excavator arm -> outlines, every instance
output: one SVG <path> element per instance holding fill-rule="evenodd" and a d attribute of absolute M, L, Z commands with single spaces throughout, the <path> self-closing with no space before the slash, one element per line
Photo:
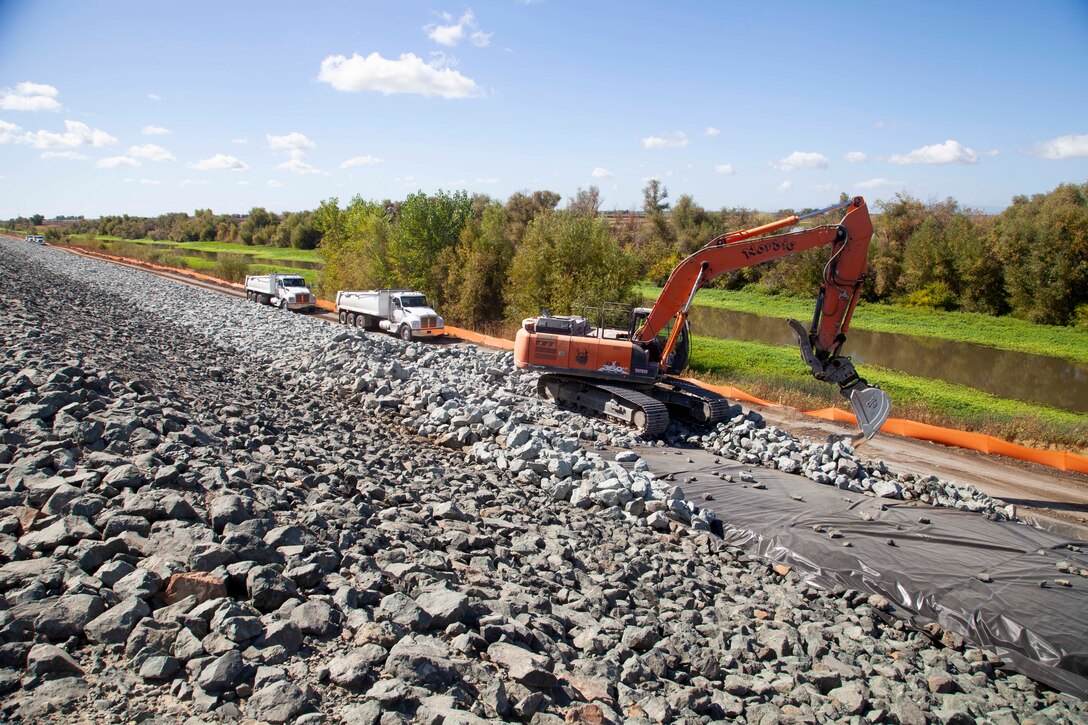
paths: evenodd
<path fill-rule="evenodd" d="M 800 216 L 795 215 L 755 228 L 721 235 L 679 264 L 674 270 L 642 327 L 635 334 L 633 339 L 646 345 L 671 321 L 676 320 L 660 359 L 665 360 L 672 351 L 698 289 L 719 275 L 810 249 L 831 245 L 831 253 L 817 297 L 812 323 L 807 329 L 795 319 L 788 322 L 798 335 L 802 358 L 817 379 L 839 385 L 841 392 L 848 400 L 867 439 L 877 432 L 890 412 L 888 395 L 859 376 L 850 358 L 839 354 L 867 272 L 867 253 L 874 229 L 863 197 L 855 197 L 849 201 Z M 792 226 L 802 220 L 842 208 L 849 208 L 840 223 L 768 236 L 762 236 Z"/>

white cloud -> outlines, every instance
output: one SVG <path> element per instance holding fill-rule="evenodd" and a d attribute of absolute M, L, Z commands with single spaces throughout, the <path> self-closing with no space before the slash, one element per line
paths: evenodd
<path fill-rule="evenodd" d="M 721 131 L 714 127 L 707 127 L 704 133 L 705 136 L 711 137 L 715 137 L 720 135 Z"/>
<path fill-rule="evenodd" d="M 12 123 L 0 120 L 0 143 L 19 143 L 23 141 L 24 135 L 21 127 Z"/>
<path fill-rule="evenodd" d="M 166 149 L 160 146 L 153 144 L 146 144 L 141 146 L 131 146 L 129 150 L 129 154 L 134 157 L 147 159 L 160 162 L 171 161 L 176 161 L 176 157 Z"/>
<path fill-rule="evenodd" d="M 714 166 L 715 172 L 725 175 L 735 175 L 736 172 L 732 164 L 727 163 L 725 164 L 719 164 Z"/>
<path fill-rule="evenodd" d="M 501 183 L 501 179 L 497 178 L 475 178 L 474 183 L 478 184 L 482 184 L 489 185 Z"/>
<path fill-rule="evenodd" d="M 364 166 L 369 166 L 379 164 L 383 162 L 383 159 L 375 157 L 371 155 L 366 155 L 364 156 L 358 156 L 346 160 L 339 165 L 339 168 L 343 169 Z"/>
<path fill-rule="evenodd" d="M 180 184 L 181 187 L 196 185 L 204 185 L 210 183 L 205 179 L 190 179 L 188 178 L 181 181 Z"/>
<path fill-rule="evenodd" d="M 828 167 L 829 159 L 822 154 L 815 152 L 806 152 L 796 151 L 773 165 L 783 171 L 792 171 L 808 169 L 823 169 Z"/>
<path fill-rule="evenodd" d="M 65 120 L 67 130 L 64 134 L 43 130 L 32 132 L 27 132 L 15 141 L 27 144 L 39 149 L 70 148 L 86 145 L 101 147 L 117 144 L 117 139 L 109 134 L 98 129 L 93 129 L 81 122 Z"/>
<path fill-rule="evenodd" d="M 245 171 L 250 167 L 235 157 L 229 155 L 217 154 L 209 158 L 188 165 L 199 170 L 220 170 Z"/>
<path fill-rule="evenodd" d="M 980 156 L 974 150 L 963 146 L 957 141 L 949 139 L 943 143 L 926 146 L 913 150 L 907 154 L 893 155 L 887 160 L 891 163 L 901 165 L 908 164 L 973 164 L 978 162 Z"/>
<path fill-rule="evenodd" d="M 142 178 L 138 181 L 142 185 L 159 185 L 162 183 L 161 180 L 157 180 Z"/>
<path fill-rule="evenodd" d="M 791 190 L 793 185 L 791 181 L 785 180 L 776 188 L 780 192 L 785 192 Z"/>
<path fill-rule="evenodd" d="M 251 184 L 248 180 L 238 181 L 237 184 L 239 186 L 247 186 Z"/>
<path fill-rule="evenodd" d="M 614 176 L 613 172 L 601 167 L 597 167 L 592 170 L 591 175 L 594 178 L 602 179 L 607 178 L 613 178 Z"/>
<path fill-rule="evenodd" d="M 101 168 L 139 167 L 141 165 L 140 161 L 129 156 L 115 156 L 100 159 L 95 165 Z"/>
<path fill-rule="evenodd" d="M 170 129 L 153 125 L 147 125 L 142 128 L 141 133 L 149 136 L 170 134 L 171 133 Z"/>
<path fill-rule="evenodd" d="M 342 55 L 328 56 L 322 63 L 317 80 L 328 83 L 338 90 L 346 92 L 376 91 L 386 95 L 398 93 L 420 94 L 428 97 L 439 96 L 449 99 L 470 97 L 480 95 L 480 90 L 475 81 L 448 67 L 444 67 L 441 59 L 429 65 L 412 53 L 401 54 L 397 60 L 383 58 L 379 53 L 375 52 L 365 57 L 355 54 L 348 58 Z"/>
<path fill-rule="evenodd" d="M 162 100 L 161 96 L 157 94 L 148 94 L 149 99 L 157 102 Z"/>
<path fill-rule="evenodd" d="M 868 156 L 864 152 L 856 151 L 847 152 L 842 158 L 849 163 L 860 163 L 868 161 Z"/>
<path fill-rule="evenodd" d="M 248 144 L 248 139 L 243 137 L 239 137 L 231 140 L 231 143 L 236 144 Z"/>
<path fill-rule="evenodd" d="M 277 188 L 282 186 L 282 183 L 273 179 L 271 179 L 266 182 L 266 186 L 269 188 Z"/>
<path fill-rule="evenodd" d="M 61 105 L 56 99 L 59 90 L 50 85 L 24 82 L 16 85 L 14 89 L 9 88 L 0 91 L 0 109 L 4 110 L 25 111 L 56 111 L 61 109 Z"/>
<path fill-rule="evenodd" d="M 678 131 L 668 136 L 652 136 L 642 138 L 642 144 L 644 148 L 649 149 L 676 148 L 682 148 L 687 146 L 689 142 L 687 135 L 682 131 Z"/>
<path fill-rule="evenodd" d="M 448 13 L 443 13 L 439 16 L 445 24 L 436 23 L 425 26 L 424 30 L 430 39 L 438 44 L 450 47 L 456 46 L 467 37 L 471 40 L 472 44 L 478 47 L 485 47 L 490 43 L 490 39 L 493 34 L 481 31 L 471 8 L 465 12 L 457 21 L 453 23 L 453 16 Z"/>
<path fill-rule="evenodd" d="M 874 178 L 868 180 L 857 182 L 854 186 L 859 189 L 875 189 L 893 186 L 898 186 L 902 183 L 883 178 Z"/>
<path fill-rule="evenodd" d="M 275 136 L 267 133 L 266 138 L 269 144 L 268 148 L 274 151 L 298 151 L 304 149 L 311 149 L 315 148 L 315 143 L 299 132 L 292 132 L 282 136 Z"/>
<path fill-rule="evenodd" d="M 47 151 L 40 154 L 40 158 L 45 159 L 87 160 L 91 157 L 72 151 Z"/>
<path fill-rule="evenodd" d="M 1079 135 L 1067 135 L 1036 143 L 1029 154 L 1046 159 L 1056 160 L 1072 158 L 1088 157 L 1088 133 Z"/>
<path fill-rule="evenodd" d="M 305 161 L 304 155 L 300 152 L 296 152 L 289 160 L 278 165 L 275 168 L 284 169 L 298 175 L 324 174 L 324 172 Z"/>

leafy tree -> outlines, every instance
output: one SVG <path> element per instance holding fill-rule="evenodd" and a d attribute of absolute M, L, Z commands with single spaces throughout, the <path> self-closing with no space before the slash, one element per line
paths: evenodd
<path fill-rule="evenodd" d="M 571 198 L 568 203 L 568 209 L 572 212 L 589 216 L 594 217 L 598 214 L 601 204 L 600 192 L 598 186 L 590 186 L 588 189 L 584 190 L 579 187 L 574 197 Z"/>
<path fill-rule="evenodd" d="M 445 281 L 433 268 L 443 250 L 456 244 L 462 229 L 471 215 L 471 201 L 465 191 L 449 193 L 441 190 L 431 197 L 422 192 L 411 195 L 402 203 L 389 250 L 389 254 L 399 283 L 439 298 Z"/>
<path fill-rule="evenodd" d="M 388 251 L 393 231 L 387 211 L 383 206 L 365 200 L 356 195 L 345 208 L 341 209 L 337 198 L 326 199 L 313 214 L 313 223 L 322 236 L 319 248 L 325 261 L 322 283 L 323 288 L 331 292 L 340 289 L 370 289 L 390 286 L 393 278 Z"/>
<path fill-rule="evenodd" d="M 582 310 L 583 306 L 600 304 L 610 301 L 631 301 L 631 287 L 635 280 L 636 267 L 627 253 L 612 239 L 607 223 L 601 218 L 593 218 L 567 211 L 548 211 L 536 216 L 529 226 L 512 262 L 506 292 L 508 318 L 514 319 L 539 313 L 542 307 L 556 314 Z"/>
<path fill-rule="evenodd" d="M 671 205 L 666 201 L 668 197 L 668 191 L 657 178 L 650 180 L 643 190 L 644 198 L 643 209 L 652 227 L 652 237 L 670 244 L 674 242 L 675 236 L 669 226 L 666 213 Z"/>
<path fill-rule="evenodd" d="M 275 232 L 275 228 L 279 219 L 262 207 L 256 207 L 250 210 L 249 214 L 239 227 L 239 236 L 243 244 L 262 246 L 269 244 Z"/>
<path fill-rule="evenodd" d="M 508 231 L 509 236 L 517 242 L 523 239 L 527 226 L 538 214 L 555 208 L 562 198 L 556 192 L 546 191 L 536 191 L 531 194 L 516 192 L 509 197 L 505 205 L 507 215 Z"/>
<path fill-rule="evenodd" d="M 36 226 L 42 225 L 44 223 L 45 219 L 44 215 L 40 214 L 35 214 L 29 217 L 29 221 L 31 225 Z"/>
<path fill-rule="evenodd" d="M 500 320 L 504 312 L 504 287 L 507 281 L 509 267 L 515 252 L 514 242 L 507 234 L 507 215 L 502 203 L 492 202 L 484 210 L 480 221 L 473 219 L 463 230 L 456 248 L 446 250 L 450 259 L 445 266 L 448 271 L 447 290 L 450 316 L 469 325 L 476 325 Z"/>
<path fill-rule="evenodd" d="M 1080 304 L 1088 302 L 1088 184 L 1063 184 L 1048 194 L 1036 194 L 1030 199 L 1020 196 L 995 220 L 994 235 L 995 246 L 1002 261 L 1010 305 L 1014 314 L 1036 322 L 1051 324 L 1068 324 Z"/>

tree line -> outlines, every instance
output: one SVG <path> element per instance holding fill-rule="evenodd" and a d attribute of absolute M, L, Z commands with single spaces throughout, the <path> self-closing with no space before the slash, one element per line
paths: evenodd
<path fill-rule="evenodd" d="M 59 227 L 47 227 L 47 234 L 88 233 L 179 241 L 212 241 L 321 250 L 324 260 L 323 289 L 410 287 L 427 293 L 448 317 L 463 324 L 480 325 L 539 313 L 543 307 L 559 315 L 609 301 L 638 302 L 631 288 L 640 279 L 662 285 L 678 262 L 724 231 L 750 227 L 809 209 L 759 212 L 739 207 L 707 210 L 686 194 L 670 202 L 667 188 L 654 179 L 645 186 L 641 211 L 601 213 L 598 188 L 581 189 L 560 208 L 561 196 L 551 191 L 518 192 L 503 200 L 463 191 L 411 194 L 402 201 L 372 201 L 356 196 L 343 206 L 333 197 L 311 211 L 277 214 L 256 207 L 245 215 L 215 215 L 208 209 L 149 218 L 122 216 L 69 220 Z M 871 203 L 875 232 L 870 252 L 870 274 L 863 292 L 867 301 L 1015 316 L 1041 323 L 1088 327 L 1088 185 L 1062 184 L 1048 193 L 1014 197 L 1010 206 L 996 216 L 963 207 L 954 198 L 925 202 L 905 193 Z M 808 296 L 818 287 L 829 250 L 814 250 L 724 275 L 711 282 L 714 287 Z M 836 223 L 834 213 L 814 223 Z"/>
<path fill-rule="evenodd" d="M 45 230 L 46 239 L 59 239 L 67 234 L 97 235 L 114 236 L 124 240 L 147 239 L 158 241 L 191 242 L 215 241 L 229 243 L 302 249 L 315 249 L 320 242 L 320 234 L 314 226 L 312 211 L 292 212 L 277 214 L 256 206 L 247 214 L 215 214 L 211 209 L 198 209 L 191 215 L 184 212 L 167 213 L 156 217 L 140 217 L 127 215 L 110 215 L 88 220 L 81 217 L 57 217 Z M 22 217 L 8 221 L 7 226 L 13 229 L 30 229 L 46 222 L 40 214 L 27 218 Z"/>

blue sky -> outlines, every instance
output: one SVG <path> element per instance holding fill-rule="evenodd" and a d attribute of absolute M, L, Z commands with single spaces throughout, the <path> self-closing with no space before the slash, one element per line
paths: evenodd
<path fill-rule="evenodd" d="M 207 208 L 242 213 L 257 205 L 280 211 L 312 208 L 328 197 L 401 198 L 418 190 L 463 189 L 503 198 L 518 190 L 552 189 L 566 198 L 593 184 L 601 188 L 604 209 L 638 208 L 647 178 L 660 178 L 674 198 L 687 192 L 705 207 L 742 206 L 768 210 L 829 204 L 843 191 L 879 200 L 902 190 L 924 199 L 954 197 L 967 206 L 997 211 L 1014 195 L 1048 191 L 1059 183 L 1088 181 L 1088 3 L 1079 0 L 1039 2 L 563 2 L 553 0 L 458 3 L 379 0 L 349 2 L 71 2 L 0 0 L 0 218 L 33 214 L 151 214 Z"/>

